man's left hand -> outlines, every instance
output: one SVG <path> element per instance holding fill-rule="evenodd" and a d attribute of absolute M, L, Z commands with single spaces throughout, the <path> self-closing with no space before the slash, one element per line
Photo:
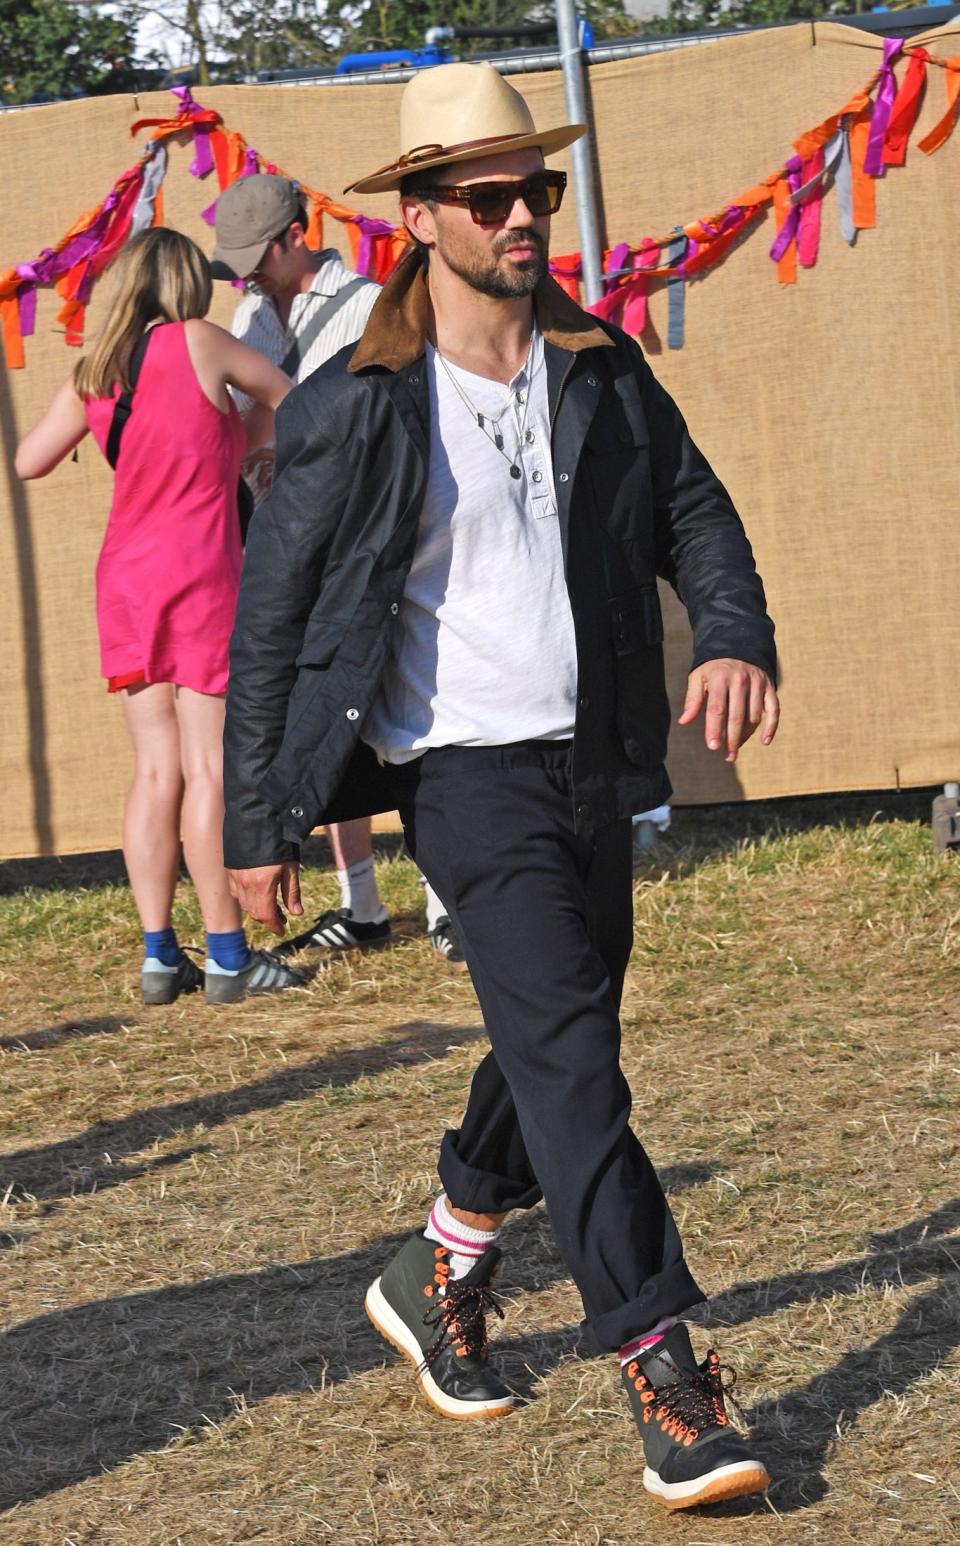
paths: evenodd
<path fill-rule="evenodd" d="M 735 659 L 718 659 L 703 663 L 690 674 L 685 701 L 678 723 L 684 725 L 693 723 L 706 702 L 705 733 L 706 746 L 712 751 L 723 749 L 725 762 L 734 763 L 740 748 L 763 724 L 762 743 L 767 746 L 774 739 L 779 721 L 779 702 L 776 690 L 769 676 L 757 666 Z"/>

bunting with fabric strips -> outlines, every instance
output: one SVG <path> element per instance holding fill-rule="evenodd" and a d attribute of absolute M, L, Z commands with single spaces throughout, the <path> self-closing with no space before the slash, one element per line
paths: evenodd
<path fill-rule="evenodd" d="M 290 176 L 247 144 L 242 135 L 226 128 L 219 114 L 196 103 L 188 87 L 174 87 L 178 110 L 173 117 L 140 119 L 131 126 L 132 136 L 151 130 L 139 161 L 120 176 L 102 203 L 83 213 L 55 247 L 44 249 L 37 258 L 0 273 L 0 322 L 7 368 L 14 369 L 25 366 L 24 340 L 35 332 L 37 288 L 53 287 L 63 301 L 57 317 L 67 345 L 82 346 L 86 309 L 94 284 L 133 233 L 163 223 L 162 185 L 167 166 L 167 140 L 190 134 L 193 154 L 188 171 L 199 180 L 215 174 L 219 193 L 240 177 L 263 171 Z M 355 271 L 383 283 L 410 243 L 405 228 L 367 217 L 296 180 L 308 210 L 307 242 L 316 249 L 322 246 L 323 218 L 325 214 L 346 225 Z M 210 225 L 214 222 L 216 199 L 201 213 Z"/>
<path fill-rule="evenodd" d="M 674 227 L 662 237 L 645 236 L 635 245 L 620 241 L 603 255 L 604 295 L 587 310 L 639 337 L 648 323 L 648 295 L 659 280 L 668 285 L 668 347 L 682 348 L 685 334 L 684 303 L 687 282 L 720 263 L 771 209 L 777 230 L 770 250 L 780 284 L 797 283 L 798 268 L 814 268 L 818 258 L 825 194 L 833 188 L 841 234 L 849 244 L 876 223 L 876 184 L 890 166 L 903 166 L 932 68 L 942 69 L 946 87 L 946 111 L 916 147 L 930 156 L 949 139 L 960 113 L 960 56 L 939 59 L 898 39 L 884 38 L 882 62 L 863 88 L 835 113 L 793 141 L 793 153 L 780 168 L 706 217 Z M 68 345 L 82 345 L 86 310 L 94 285 L 132 234 L 163 221 L 162 186 L 167 166 L 167 140 L 188 134 L 192 137 L 191 175 L 201 180 L 214 173 L 220 193 L 238 178 L 264 171 L 290 176 L 225 126 L 220 114 L 197 103 L 186 86 L 172 88 L 179 109 L 173 117 L 137 120 L 130 133 L 151 130 L 139 161 L 120 176 L 102 203 L 82 214 L 54 248 L 45 248 L 37 258 L 0 273 L 0 326 L 8 369 L 24 367 L 24 339 L 34 334 L 37 288 L 54 287 L 63 302 L 57 316 Z M 307 244 L 322 247 L 324 215 L 345 225 L 357 273 L 383 283 L 410 245 L 405 227 L 366 216 L 291 177 L 300 187 L 308 210 Z M 580 254 L 574 253 L 551 260 L 550 272 L 574 299 L 579 299 Z M 216 200 L 203 211 L 203 219 L 213 225 Z M 899 84 L 895 66 L 907 61 Z"/>

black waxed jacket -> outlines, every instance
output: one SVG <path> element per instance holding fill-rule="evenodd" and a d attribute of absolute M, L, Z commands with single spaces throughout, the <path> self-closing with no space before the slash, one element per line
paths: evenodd
<path fill-rule="evenodd" d="M 225 861 L 230 868 L 247 868 L 295 857 L 300 842 L 316 825 L 394 808 L 388 775 L 360 737 L 390 651 L 391 630 L 413 555 L 427 479 L 429 410 L 425 347 L 428 306 L 424 270 L 410 254 L 383 288 L 359 344 L 338 354 L 292 392 L 277 413 L 276 481 L 251 526 L 232 642 L 225 738 Z M 535 292 L 536 311 L 544 342 L 559 523 L 579 659 L 573 770 L 575 819 L 582 832 L 658 804 L 671 792 L 664 764 L 669 724 L 657 575 L 668 579 L 687 608 L 695 639 L 691 668 L 715 658 L 739 658 L 775 675 L 773 630 L 747 538 L 729 496 L 692 441 L 676 405 L 656 381 L 634 341 L 582 311 L 551 279 Z"/>

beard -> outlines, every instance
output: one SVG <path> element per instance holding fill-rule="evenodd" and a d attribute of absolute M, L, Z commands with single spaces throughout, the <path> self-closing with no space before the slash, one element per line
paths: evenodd
<path fill-rule="evenodd" d="M 449 268 L 474 289 L 488 296 L 499 299 L 512 299 L 530 295 L 548 272 L 548 245 L 542 236 L 531 228 L 518 228 L 498 235 L 489 251 L 479 252 L 463 244 L 437 239 L 437 249 Z M 523 245 L 532 245 L 535 249 L 535 257 L 514 262 L 500 262 L 512 249 Z"/>

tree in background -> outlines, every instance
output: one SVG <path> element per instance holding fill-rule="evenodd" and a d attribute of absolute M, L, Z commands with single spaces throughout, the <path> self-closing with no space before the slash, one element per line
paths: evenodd
<path fill-rule="evenodd" d="M 344 6 L 340 13 L 344 31 L 342 41 L 336 50 L 337 55 L 370 50 L 423 47 L 425 33 L 432 26 L 502 27 L 553 21 L 555 14 L 554 5 L 528 0 L 371 0 L 364 8 Z M 625 13 L 623 0 L 581 0 L 577 7 L 578 13 L 590 22 L 597 37 L 616 36 L 637 31 L 636 22 Z M 444 46 L 461 57 L 504 50 L 512 46 L 508 37 L 501 42 L 490 39 L 461 40 Z"/>
<path fill-rule="evenodd" d="M 89 4 L 72 4 L 67 0 L 0 0 L 0 102 L 8 105 L 125 90 L 133 84 L 134 24 L 128 12 L 116 5 L 109 15 Z"/>
<path fill-rule="evenodd" d="M 848 13 L 862 8 L 858 0 L 808 0 L 670 0 L 666 15 L 649 22 L 644 30 L 653 33 L 669 35 L 674 33 L 768 25 Z"/>

